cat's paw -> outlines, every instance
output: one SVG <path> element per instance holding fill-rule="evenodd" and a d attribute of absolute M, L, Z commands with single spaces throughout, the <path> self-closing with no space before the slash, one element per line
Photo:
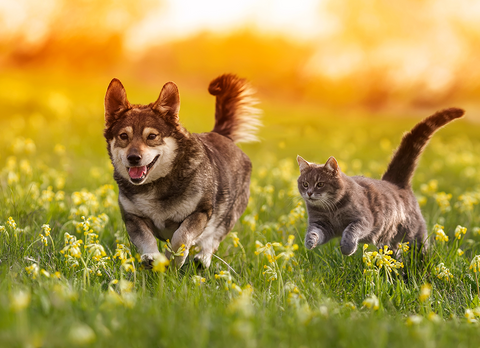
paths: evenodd
<path fill-rule="evenodd" d="M 316 247 L 319 243 L 320 239 L 320 235 L 316 232 L 308 232 L 305 237 L 305 247 L 308 249 L 312 249 Z"/>
<path fill-rule="evenodd" d="M 141 256 L 141 261 L 143 265 L 146 269 L 151 269 L 153 266 L 153 262 L 154 262 L 156 258 L 160 257 L 161 254 L 159 253 L 146 253 L 142 255 Z"/>
<path fill-rule="evenodd" d="M 355 253 L 357 249 L 358 245 L 359 244 L 355 241 L 351 240 L 342 239 L 340 245 L 342 254 L 349 256 Z"/>

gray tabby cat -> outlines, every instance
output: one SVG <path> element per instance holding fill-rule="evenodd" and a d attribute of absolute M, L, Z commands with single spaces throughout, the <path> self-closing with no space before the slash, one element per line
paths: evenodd
<path fill-rule="evenodd" d="M 306 203 L 308 215 L 308 227 L 305 239 L 305 246 L 310 249 L 327 242 L 334 237 L 341 237 L 340 245 L 343 255 L 352 255 L 357 249 L 358 243 L 372 243 L 378 246 L 388 245 L 392 250 L 396 250 L 397 243 L 404 242 L 420 246 L 426 249 L 428 245 L 426 224 L 411 186 L 411 180 L 419 158 L 432 135 L 440 128 L 454 119 L 462 117 L 465 111 L 457 108 L 451 108 L 436 113 L 420 122 L 409 132 L 404 135 L 401 142 L 381 180 L 377 180 L 360 176 L 349 177 L 341 171 L 334 157 L 330 157 L 324 165 L 310 163 L 297 155 L 297 159 L 301 173 L 298 179 L 298 189 Z"/>

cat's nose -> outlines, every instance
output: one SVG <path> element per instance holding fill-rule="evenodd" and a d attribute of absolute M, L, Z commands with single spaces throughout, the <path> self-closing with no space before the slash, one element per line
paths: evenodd
<path fill-rule="evenodd" d="M 308 197 L 311 197 L 313 193 L 311 192 L 307 192 Z"/>

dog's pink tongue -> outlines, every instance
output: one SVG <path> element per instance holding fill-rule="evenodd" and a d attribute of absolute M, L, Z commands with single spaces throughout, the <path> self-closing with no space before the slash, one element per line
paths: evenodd
<path fill-rule="evenodd" d="M 147 167 L 145 166 L 141 166 L 143 167 L 130 167 L 129 170 L 129 174 L 132 179 L 138 179 L 142 177 L 147 171 Z"/>

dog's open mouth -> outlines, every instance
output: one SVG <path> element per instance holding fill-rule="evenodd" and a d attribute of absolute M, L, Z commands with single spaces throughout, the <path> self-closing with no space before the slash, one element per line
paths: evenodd
<path fill-rule="evenodd" d="M 135 183 L 139 183 L 143 181 L 145 179 L 149 172 L 160 156 L 161 155 L 157 155 L 151 163 L 146 166 L 134 167 L 128 167 L 128 171 L 131 181 Z"/>

